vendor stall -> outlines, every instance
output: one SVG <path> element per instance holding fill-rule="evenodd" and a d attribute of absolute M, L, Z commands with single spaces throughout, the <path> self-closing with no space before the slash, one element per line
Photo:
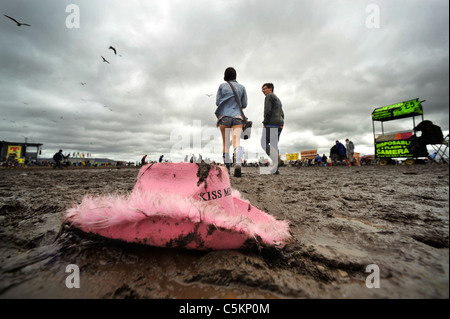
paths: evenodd
<path fill-rule="evenodd" d="M 372 119 L 374 140 L 375 152 L 375 156 L 379 161 L 380 165 L 385 165 L 393 161 L 394 158 L 407 158 L 406 163 L 410 164 L 414 163 L 414 155 L 409 151 L 408 147 L 411 142 L 410 139 L 414 132 L 414 128 L 416 127 L 415 118 L 416 116 L 420 116 L 423 122 L 423 108 L 421 103 L 425 101 L 420 101 L 416 99 L 377 108 L 372 113 Z M 384 127 L 383 122 L 404 119 L 406 118 L 412 118 L 413 124 L 411 130 L 406 130 L 391 132 L 384 132 Z M 381 133 L 376 133 L 375 122 L 381 122 Z"/>

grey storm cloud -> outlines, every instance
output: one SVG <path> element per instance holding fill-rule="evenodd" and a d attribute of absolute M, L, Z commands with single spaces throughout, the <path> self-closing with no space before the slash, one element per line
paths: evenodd
<path fill-rule="evenodd" d="M 238 79 L 247 89 L 250 102 L 245 114 L 255 123 L 255 133 L 261 128 L 264 97 L 260 90 L 263 83 L 272 81 L 285 109 L 285 126 L 280 141 L 281 154 L 311 149 L 327 154 L 336 139 L 352 138 L 359 153 L 373 153 L 373 141 L 371 113 L 377 107 L 417 98 L 423 99 L 425 118 L 449 131 L 449 3 L 445 0 L 375 0 L 371 1 L 305 0 L 276 2 L 243 0 L 223 1 L 166 1 L 146 0 L 140 1 L 98 0 L 92 1 L 2 0 L 0 8 L 0 140 L 22 141 L 25 136 L 31 142 L 44 144 L 42 156 L 49 156 L 61 148 L 68 151 L 90 152 L 99 157 L 136 161 L 144 154 L 155 160 L 163 153 L 167 159 L 179 161 L 189 154 L 204 152 L 213 159 L 221 160 L 221 135 L 215 127 L 215 94 L 222 81 L 225 68 L 231 66 L 237 69 Z M 79 10 L 79 27 L 69 28 L 67 22 L 73 12 L 65 9 L 74 4 Z M 242 143 L 253 154 L 262 154 L 258 137 Z M 369 27 L 368 22 L 374 12 L 369 8 L 379 9 L 378 27 Z M 392 129 L 410 129 L 411 123 L 388 123 Z M 32 26 L 19 26 L 3 15 L 7 15 Z M 102 56 L 110 62 L 103 62 Z"/>

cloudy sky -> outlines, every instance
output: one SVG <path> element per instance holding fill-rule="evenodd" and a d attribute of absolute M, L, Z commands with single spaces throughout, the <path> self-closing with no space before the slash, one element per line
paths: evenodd
<path fill-rule="evenodd" d="M 226 67 L 236 67 L 239 82 L 246 87 L 249 99 L 246 115 L 254 122 L 253 137 L 242 143 L 251 159 L 261 156 L 260 138 L 264 96 L 261 92 L 262 83 L 272 82 L 284 108 L 285 126 L 280 139 L 281 154 L 314 149 L 327 154 L 335 140 L 351 139 L 361 154 L 374 154 L 371 113 L 375 108 L 417 98 L 424 101 L 424 117 L 438 125 L 448 134 L 449 127 L 449 0 L 285 0 L 281 1 L 255 0 L 85 0 L 0 0 L 0 141 L 43 143 L 42 157 L 49 157 L 61 148 L 66 152 L 83 152 L 116 160 L 139 161 L 144 154 L 154 161 L 163 153 L 166 159 L 179 162 L 187 155 L 200 153 L 215 160 L 221 160 L 221 136 L 215 125 L 215 95 Z M 412 119 L 385 122 L 384 131 L 395 131 L 412 128 Z M 32 26 L 18 26 L 5 15 Z M 117 56 L 109 47 L 117 48 Z M 376 130 L 382 130 L 376 122 Z"/>

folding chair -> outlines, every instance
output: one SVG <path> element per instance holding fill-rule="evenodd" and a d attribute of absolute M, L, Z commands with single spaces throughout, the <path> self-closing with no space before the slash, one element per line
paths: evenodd
<path fill-rule="evenodd" d="M 441 144 L 431 144 L 431 145 L 435 151 L 435 156 L 431 158 L 434 160 L 432 161 L 437 163 L 442 162 L 448 164 L 449 164 L 449 156 L 447 152 L 447 151 L 449 147 L 449 134 L 447 134 L 444 138 Z"/>

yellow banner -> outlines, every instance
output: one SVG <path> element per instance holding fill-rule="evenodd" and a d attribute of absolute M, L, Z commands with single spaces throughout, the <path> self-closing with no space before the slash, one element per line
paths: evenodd
<path fill-rule="evenodd" d="M 15 146 L 9 145 L 11 146 L 8 146 L 7 154 L 6 158 L 9 158 L 10 154 L 15 153 L 17 159 L 20 158 L 21 152 L 21 146 Z"/>
<path fill-rule="evenodd" d="M 290 154 L 286 154 L 286 160 L 298 160 L 299 158 L 299 153 L 294 153 Z"/>

